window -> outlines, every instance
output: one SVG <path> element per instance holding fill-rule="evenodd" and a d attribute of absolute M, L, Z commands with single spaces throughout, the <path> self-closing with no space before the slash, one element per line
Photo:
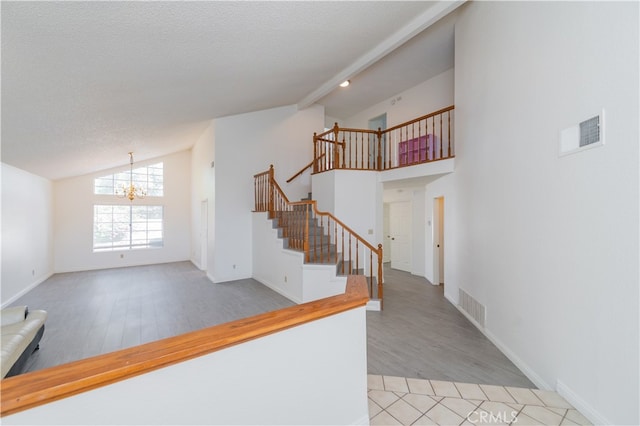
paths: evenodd
<path fill-rule="evenodd" d="M 116 188 L 123 186 L 129 186 L 131 179 L 137 187 L 145 188 L 148 197 L 163 197 L 163 162 L 136 168 L 131 171 L 124 171 L 94 179 L 94 194 L 105 197 L 105 202 L 94 205 L 93 252 L 102 251 L 136 249 L 163 247 L 163 205 L 114 204 L 109 203 L 114 199 L 107 196 L 114 196 Z"/>
<path fill-rule="evenodd" d="M 163 206 L 139 205 L 94 205 L 93 251 L 104 251 L 124 249 L 163 247 Z"/>
<path fill-rule="evenodd" d="M 94 181 L 94 194 L 101 195 L 114 195 L 116 189 L 124 185 L 128 187 L 132 178 L 135 186 L 145 188 L 148 196 L 163 197 L 163 163 L 161 162 L 156 164 L 135 168 L 132 174 L 128 170 L 110 175 L 97 178 Z"/>

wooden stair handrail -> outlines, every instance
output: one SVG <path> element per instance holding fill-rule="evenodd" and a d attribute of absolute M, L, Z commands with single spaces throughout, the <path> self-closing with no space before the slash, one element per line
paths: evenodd
<path fill-rule="evenodd" d="M 331 217 L 331 219 L 335 221 L 352 234 L 357 238 L 370 249 L 376 253 L 379 249 L 375 247 L 353 230 L 329 212 L 323 212 L 317 209 L 317 201 L 313 200 L 306 201 L 290 202 L 288 198 L 275 179 L 273 179 L 272 183 L 275 189 L 286 202 L 287 204 L 292 205 L 306 205 L 304 204 L 312 205 L 315 213 L 319 215 Z M 253 176 L 258 177 L 264 174 L 269 173 L 269 171 L 259 173 Z"/>
<path fill-rule="evenodd" d="M 369 299 L 366 279 L 361 276 L 349 276 L 347 280 L 346 291 L 342 294 L 246 318 L 110 353 L 11 377 L 2 380 L 0 417 L 16 413 L 165 367 L 182 362 L 307 323 L 366 305 Z"/>
<path fill-rule="evenodd" d="M 344 142 L 342 142 L 329 139 L 325 139 L 318 136 L 317 138 L 316 136 L 316 141 L 320 141 L 333 144 L 342 146 L 344 149 L 344 146 L 347 144 Z M 342 130 L 346 130 L 344 129 L 339 129 Z"/>
<path fill-rule="evenodd" d="M 319 239 L 315 233 L 311 239 L 309 224 L 310 220 L 320 218 L 322 227 L 323 217 L 327 217 L 327 226 L 333 221 L 334 237 L 336 248 L 338 243 L 337 231 L 339 226 L 342 232 L 342 267 L 344 271 L 345 230 L 348 238 L 348 258 L 351 262 L 351 255 L 355 254 L 356 270 L 358 265 L 358 254 L 359 244 L 362 244 L 363 254 L 369 254 L 370 279 L 372 283 L 374 278 L 373 267 L 373 253 L 377 259 L 376 277 L 378 282 L 377 293 L 381 308 L 383 303 L 383 270 L 382 266 L 383 256 L 383 246 L 379 243 L 377 248 L 329 212 L 322 212 L 318 210 L 316 201 L 310 200 L 291 202 L 275 179 L 273 165 L 271 165 L 268 171 L 256 174 L 254 178 L 260 180 L 260 185 L 253 185 L 257 188 L 255 212 L 268 212 L 268 218 L 277 220 L 277 225 L 283 229 L 282 238 L 288 238 L 289 248 L 303 251 L 305 262 L 318 262 L 318 247 L 320 263 L 330 259 L 331 230 L 326 234 L 330 237 L 326 246 L 324 242 L 316 243 Z M 355 240 L 355 253 L 351 248 L 351 237 Z M 338 253 L 336 249 L 333 259 L 338 263 Z M 307 206 L 312 208 L 294 209 L 298 206 Z M 373 296 L 373 287 L 369 286 Z M 268 201 L 264 199 L 268 196 Z"/>
<path fill-rule="evenodd" d="M 353 230 L 329 212 L 322 212 L 317 209 L 317 201 L 313 200 L 311 202 L 312 206 L 313 204 L 313 209 L 316 214 L 323 216 L 327 216 L 336 222 L 346 230 L 352 234 L 357 238 L 367 247 L 371 250 L 377 253 L 378 249 L 371 244 L 365 239 L 361 237 L 358 233 Z M 378 246 L 381 247 L 381 245 Z"/>
<path fill-rule="evenodd" d="M 317 158 L 313 160 L 306 165 L 290 178 L 285 183 L 289 183 L 299 176 L 314 165 L 314 162 L 318 161 L 326 155 L 326 153 L 324 153 Z"/>

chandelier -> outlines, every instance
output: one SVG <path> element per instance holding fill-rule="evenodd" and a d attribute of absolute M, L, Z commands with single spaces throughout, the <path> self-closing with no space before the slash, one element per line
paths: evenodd
<path fill-rule="evenodd" d="M 115 195 L 121 198 L 128 198 L 131 202 L 136 198 L 144 198 L 147 194 L 146 190 L 139 186 L 134 185 L 133 180 L 133 152 L 129 152 L 130 160 L 130 181 L 128 186 L 124 183 L 120 185 L 120 187 L 115 189 Z"/>

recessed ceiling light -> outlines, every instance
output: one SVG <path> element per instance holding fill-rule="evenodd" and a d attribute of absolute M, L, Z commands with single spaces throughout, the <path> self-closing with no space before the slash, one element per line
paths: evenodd
<path fill-rule="evenodd" d="M 340 85 L 340 87 L 346 87 L 350 85 L 350 80 L 347 80 L 343 82 Z"/>

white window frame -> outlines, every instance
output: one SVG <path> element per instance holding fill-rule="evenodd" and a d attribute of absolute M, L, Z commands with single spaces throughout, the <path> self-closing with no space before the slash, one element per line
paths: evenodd
<path fill-rule="evenodd" d="M 164 247 L 164 207 L 160 205 L 106 204 L 94 204 L 93 251 L 97 252 L 121 250 L 130 250 L 160 248 Z M 106 235 L 110 234 L 110 238 L 103 241 L 99 241 L 98 227 L 103 227 L 102 233 Z M 159 217 L 153 218 L 148 217 L 150 212 L 155 211 Z"/>
<path fill-rule="evenodd" d="M 164 167 L 163 162 L 156 163 L 144 166 L 133 169 L 133 173 L 129 170 L 123 171 L 109 175 L 99 177 L 94 179 L 94 195 L 114 195 L 117 188 L 123 186 L 128 187 L 132 179 L 136 187 L 145 188 L 148 197 L 164 197 Z"/>

